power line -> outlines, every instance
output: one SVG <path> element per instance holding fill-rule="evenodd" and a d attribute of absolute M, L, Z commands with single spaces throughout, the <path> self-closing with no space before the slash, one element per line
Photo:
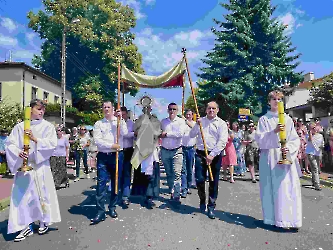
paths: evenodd
<path fill-rule="evenodd" d="M 76 67 L 82 72 L 89 77 L 94 77 L 94 73 L 93 75 L 88 68 L 72 53 L 67 50 L 66 49 L 66 54 L 70 56 L 66 57 L 73 63 L 75 67 Z M 104 87 L 102 83 L 100 86 L 102 90 L 108 94 L 109 95 L 111 95 L 109 91 L 107 91 Z M 60 43 L 56 40 L 54 40 L 55 42 L 56 43 L 50 42 L 55 45 L 59 48 L 61 48 L 61 47 Z"/>

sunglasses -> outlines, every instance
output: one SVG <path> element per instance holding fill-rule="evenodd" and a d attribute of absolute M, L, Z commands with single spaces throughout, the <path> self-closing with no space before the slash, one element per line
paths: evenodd
<path fill-rule="evenodd" d="M 253 128 L 255 126 L 250 126 L 248 127 Z"/>
<path fill-rule="evenodd" d="M 175 108 L 168 108 L 169 111 L 177 111 L 177 109 Z"/>
<path fill-rule="evenodd" d="M 87 130 L 85 129 L 79 129 L 85 131 Z"/>

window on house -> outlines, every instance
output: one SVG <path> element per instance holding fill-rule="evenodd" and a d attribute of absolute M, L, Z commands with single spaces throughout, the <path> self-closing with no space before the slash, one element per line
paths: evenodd
<path fill-rule="evenodd" d="M 31 98 L 32 100 L 37 98 L 37 94 L 38 88 L 34 87 L 32 87 L 32 94 Z"/>
<path fill-rule="evenodd" d="M 37 76 L 35 75 L 33 75 L 33 79 L 36 80 L 37 80 Z"/>
<path fill-rule="evenodd" d="M 45 91 L 44 90 L 43 99 L 44 100 L 48 101 L 48 99 L 49 93 Z"/>
<path fill-rule="evenodd" d="M 54 103 L 57 104 L 59 103 L 59 97 L 58 96 L 54 96 Z"/>

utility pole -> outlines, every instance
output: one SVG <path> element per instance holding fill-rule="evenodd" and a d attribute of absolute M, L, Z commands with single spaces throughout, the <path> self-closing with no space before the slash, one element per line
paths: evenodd
<path fill-rule="evenodd" d="M 61 87 L 62 91 L 61 100 L 61 123 L 65 128 L 66 124 L 66 38 L 67 26 L 64 26 L 62 36 L 61 61 Z M 80 22 L 80 19 L 75 19 L 70 23 L 76 23 Z"/>
<path fill-rule="evenodd" d="M 62 36 L 62 47 L 61 56 L 62 54 L 61 61 L 61 87 L 62 91 L 61 100 L 61 124 L 65 127 L 66 127 L 66 123 L 65 125 L 66 119 L 66 97 L 65 99 L 66 91 L 66 26 L 64 26 Z"/>

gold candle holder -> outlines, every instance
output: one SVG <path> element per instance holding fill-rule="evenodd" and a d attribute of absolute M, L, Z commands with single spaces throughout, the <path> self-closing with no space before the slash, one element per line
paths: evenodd
<path fill-rule="evenodd" d="M 278 110 L 279 124 L 285 125 L 284 108 L 284 104 L 281 100 L 279 103 L 278 101 Z M 287 134 L 285 128 L 281 131 L 280 131 L 279 135 L 281 147 L 281 149 L 285 147 L 287 142 L 286 138 L 287 136 Z M 287 159 L 287 154 L 281 152 L 281 160 L 278 161 L 278 164 L 284 164 L 289 165 L 293 163 L 291 161 Z"/>

